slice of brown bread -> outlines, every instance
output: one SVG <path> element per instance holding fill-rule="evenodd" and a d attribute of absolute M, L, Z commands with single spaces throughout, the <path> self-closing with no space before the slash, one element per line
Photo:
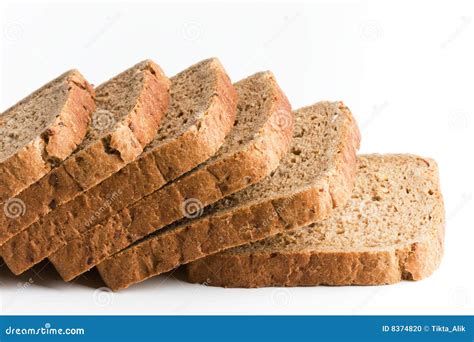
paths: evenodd
<path fill-rule="evenodd" d="M 12 217 L 0 211 L 0 245 L 56 208 L 71 200 L 82 192 L 91 188 L 135 159 L 155 136 L 161 120 L 168 106 L 169 81 L 156 64 L 148 60 L 138 64 L 96 88 L 96 109 L 92 116 L 92 123 L 84 139 L 76 151 L 59 166 L 17 196 L 24 204 L 25 209 L 22 216 Z"/>
<path fill-rule="evenodd" d="M 187 271 L 189 281 L 215 286 L 234 287 L 290 286 L 333 285 L 375 285 L 396 283 L 403 279 L 419 280 L 428 276 L 439 266 L 443 252 L 444 236 L 444 215 L 443 202 L 439 186 L 437 166 L 433 160 L 409 155 L 360 155 L 355 189 L 347 205 L 339 209 L 328 219 L 322 223 L 318 223 L 245 246 L 235 248 L 188 264 Z"/>
<path fill-rule="evenodd" d="M 52 224 L 61 226 L 65 229 L 69 227 L 82 231 L 149 194 L 208 159 L 219 149 L 234 123 L 236 108 L 236 93 L 223 67 L 217 59 L 211 58 L 196 64 L 171 78 L 170 97 L 169 107 L 161 126 L 152 143 L 147 146 L 141 156 L 101 183 L 58 208 L 31 227 L 28 235 L 34 240 L 36 235 L 42 232 L 42 227 Z"/>
<path fill-rule="evenodd" d="M 4 252 L 5 261 L 11 266 L 14 272 L 21 272 L 34 263 L 41 260 L 62 246 L 64 234 L 69 229 L 73 235 L 85 231 L 108 216 L 160 188 L 169 181 L 188 171 L 213 155 L 223 143 L 225 138 L 232 128 L 234 123 L 236 110 L 236 93 L 224 69 L 218 60 L 214 58 L 197 63 L 171 79 L 171 97 L 170 106 L 162 126 L 153 141 L 139 158 L 97 186 L 56 210 L 13 239 L 4 248 L 9 250 L 10 259 Z"/>
<path fill-rule="evenodd" d="M 114 290 L 124 288 L 153 276 L 170 270 L 178 266 L 232 247 L 265 238 L 283 231 L 303 226 L 328 217 L 335 207 L 343 205 L 349 197 L 353 187 L 356 169 L 356 152 L 360 139 L 359 132 L 350 112 L 342 103 L 323 102 L 295 111 L 295 132 L 290 153 L 284 158 L 276 171 L 262 181 L 222 200 L 211 207 L 207 215 L 202 218 L 176 224 L 154 234 L 109 258 L 98 266 L 99 271 L 106 284 Z"/>
<path fill-rule="evenodd" d="M 0 204 L 4 203 L 2 213 L 14 219 L 20 216 L 25 210 L 24 205 L 20 200 L 13 197 L 33 183 L 37 181 L 66 158 L 74 151 L 84 138 L 91 120 L 91 115 L 95 108 L 93 88 L 77 70 L 71 70 L 45 85 L 15 105 L 0 114 Z"/>
<path fill-rule="evenodd" d="M 128 246 L 135 241 L 165 226 L 186 216 L 196 216 L 206 206 L 261 180 L 278 166 L 280 160 L 287 152 L 293 132 L 293 118 L 289 103 L 270 72 L 257 74 L 235 84 L 238 95 L 237 114 L 236 124 L 227 138 L 225 143 L 213 158 L 195 170 L 115 215 L 87 231 L 85 235 L 71 241 L 50 259 L 65 280 L 69 280 L 93 267 L 109 256 Z"/>

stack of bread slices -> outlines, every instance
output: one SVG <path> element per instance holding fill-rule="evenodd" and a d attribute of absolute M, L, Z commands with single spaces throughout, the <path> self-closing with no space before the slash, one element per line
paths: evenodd
<path fill-rule="evenodd" d="M 260 72 L 232 84 L 221 63 L 214 57 L 198 63 L 168 79 L 158 65 L 147 59 L 94 88 L 77 71 L 68 71 L 0 115 L 0 256 L 13 273 L 18 275 L 48 258 L 64 280 L 70 281 L 95 267 L 109 288 L 118 290 L 185 265 L 188 281 L 226 287 L 340 285 L 374 285 L 395 283 L 403 279 L 418 280 L 430 275 L 439 265 L 443 252 L 444 230 L 444 211 L 436 163 L 430 159 L 407 154 L 377 155 L 357 155 L 361 136 L 352 113 L 342 102 L 319 102 L 294 111 L 271 72 Z"/>

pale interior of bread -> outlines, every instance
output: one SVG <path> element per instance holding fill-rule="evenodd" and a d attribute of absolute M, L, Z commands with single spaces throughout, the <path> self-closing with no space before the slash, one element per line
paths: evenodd
<path fill-rule="evenodd" d="M 324 102 L 312 106 L 303 108 L 294 112 L 295 122 L 292 144 L 289 151 L 280 163 L 279 167 L 262 181 L 225 198 L 210 207 L 207 212 L 212 212 L 240 205 L 248 201 L 261 200 L 275 195 L 291 192 L 303 186 L 311 185 L 315 180 L 331 168 L 339 151 L 339 139 L 341 124 L 344 120 L 337 105 L 333 103 Z"/>
<path fill-rule="evenodd" d="M 67 80 L 71 73 L 66 73 L 41 88 L 0 115 L 0 163 L 6 160 L 17 153 L 21 149 L 39 136 L 45 141 L 48 137 L 47 130 L 59 116 L 64 105 L 67 99 L 68 91 L 68 87 Z"/>
<path fill-rule="evenodd" d="M 259 132 L 272 114 L 271 107 L 274 102 L 274 82 L 272 74 L 268 72 L 260 72 L 238 82 L 234 84 L 238 96 L 237 109 L 237 116 L 231 131 L 226 138 L 225 142 L 213 157 L 209 161 L 209 163 L 229 153 L 233 153 L 239 150 L 245 145 L 254 140 Z"/>
<path fill-rule="evenodd" d="M 141 93 L 144 85 L 145 77 L 145 71 L 149 68 L 146 60 L 123 72 L 106 82 L 100 85 L 96 89 L 96 109 L 92 115 L 92 122 L 85 138 L 78 148 L 78 150 L 83 149 L 92 143 L 116 129 L 117 125 L 122 124 L 127 124 L 127 119 L 130 113 L 137 104 L 137 100 Z"/>
<path fill-rule="evenodd" d="M 295 127 L 292 145 L 289 152 L 282 160 L 278 168 L 263 180 L 223 199 L 205 208 L 203 217 L 217 213 L 223 214 L 227 211 L 232 210 L 237 206 L 242 206 L 249 202 L 260 201 L 273 196 L 280 196 L 291 193 L 305 187 L 312 186 L 324 173 L 332 168 L 339 150 L 340 130 L 347 119 L 342 114 L 337 103 L 323 102 L 307 107 L 294 112 Z M 152 236 L 159 234 L 165 234 L 174 229 L 182 229 L 191 223 L 192 219 L 184 219 L 170 225 L 165 229 L 157 231 Z"/>
<path fill-rule="evenodd" d="M 152 143 L 146 148 L 148 150 L 153 148 L 169 139 L 173 139 L 180 135 L 192 125 L 197 123 L 205 114 L 211 100 L 215 93 L 215 79 L 217 74 L 211 70 L 216 67 L 216 62 L 213 58 L 198 63 L 190 67 L 171 78 L 169 107 L 156 136 Z"/>
<path fill-rule="evenodd" d="M 442 212 L 436 167 L 432 165 L 432 161 L 412 156 L 394 155 L 381 156 L 369 155 L 359 157 L 357 178 L 352 196 L 345 207 L 338 208 L 332 216 L 324 221 L 251 244 L 229 250 L 224 253 L 239 254 L 246 254 L 262 252 L 279 253 L 304 252 L 357 252 L 387 250 L 405 246 L 431 238 L 438 233 L 438 228 L 442 221 Z"/>

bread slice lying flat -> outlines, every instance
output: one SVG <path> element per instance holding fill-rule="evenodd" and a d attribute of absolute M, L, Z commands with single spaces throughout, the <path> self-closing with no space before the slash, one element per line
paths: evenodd
<path fill-rule="evenodd" d="M 293 118 L 289 103 L 271 73 L 263 71 L 235 84 L 238 96 L 236 123 L 224 144 L 211 159 L 196 169 L 99 224 L 89 228 L 82 237 L 78 231 L 76 237 L 50 259 L 63 278 L 69 280 L 95 266 L 103 260 L 149 234 L 187 216 L 197 216 L 201 209 L 228 195 L 244 188 L 261 180 L 278 166 L 280 160 L 287 152 L 293 132 Z"/>
<path fill-rule="evenodd" d="M 320 285 L 367 285 L 390 284 L 404 279 L 419 280 L 428 276 L 438 267 L 443 253 L 444 227 L 444 215 L 443 202 L 439 187 L 437 167 L 433 160 L 409 155 L 368 155 L 359 157 L 358 172 L 355 189 L 350 200 L 346 206 L 337 210 L 328 220 L 248 245 L 233 249 L 187 264 L 188 281 L 228 287 L 297 286 Z"/>
<path fill-rule="evenodd" d="M 93 88 L 78 71 L 74 70 L 65 73 L 42 87 L 15 105 L 0 114 L 0 204 L 4 203 L 38 180 L 71 154 L 83 140 L 90 123 L 92 113 L 95 107 L 93 98 L 94 94 Z M 10 207 L 6 204 L 3 212 L 13 219 L 21 216 L 22 207 L 17 213 L 14 206 Z"/>
<path fill-rule="evenodd" d="M 349 197 L 353 187 L 356 169 L 356 150 L 359 145 L 359 132 L 350 112 L 342 103 L 323 102 L 295 111 L 295 130 L 291 149 L 274 172 L 262 181 L 222 200 L 211 207 L 204 217 L 176 224 L 154 234 L 109 258 L 97 267 L 106 284 L 114 290 L 124 288 L 153 276 L 170 270 L 178 266 L 229 248 L 265 238 L 286 230 L 304 226 L 312 222 L 323 219 L 330 215 L 335 207 L 343 205 Z"/>
<path fill-rule="evenodd" d="M 17 196 L 26 204 L 25 214 L 17 219 L 12 219 L 0 214 L 0 226 L 2 230 L 0 243 L 4 243 L 0 250 L 2 256 L 16 274 L 23 268 L 21 264 L 24 258 L 33 262 L 35 253 L 42 248 L 40 241 L 34 241 L 34 236 L 43 230 L 41 222 L 31 225 L 50 212 L 73 199 L 81 193 L 96 185 L 134 160 L 155 136 L 162 118 L 168 106 L 169 96 L 169 81 L 156 64 L 151 61 L 143 61 L 96 88 L 96 100 L 97 108 L 93 115 L 92 125 L 77 151 L 47 175 Z"/>
<path fill-rule="evenodd" d="M 236 108 L 236 93 L 224 69 L 217 59 L 208 59 L 188 68 L 171 79 L 169 108 L 158 132 L 152 142 L 138 158 L 104 181 L 51 213 L 25 231 L 24 236 L 15 238 L 16 250 L 22 250 L 21 254 L 13 257 L 16 272 L 21 272 L 63 246 L 66 231 L 83 232 L 98 222 L 161 187 L 169 181 L 188 171 L 214 154 L 221 145 L 234 124 Z"/>

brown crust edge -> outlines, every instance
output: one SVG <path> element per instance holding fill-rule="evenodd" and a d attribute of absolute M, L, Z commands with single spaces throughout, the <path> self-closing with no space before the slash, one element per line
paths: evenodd
<path fill-rule="evenodd" d="M 443 253 L 443 242 L 438 239 L 432 239 L 427 241 L 413 243 L 404 248 L 389 251 L 371 252 L 338 253 L 334 252 L 304 253 L 261 253 L 242 256 L 222 253 L 198 260 L 186 265 L 187 281 L 194 283 L 200 283 L 212 286 L 253 288 L 258 287 L 281 286 L 304 286 L 327 285 L 337 286 L 352 285 L 380 285 L 397 283 L 402 280 L 421 280 L 432 274 L 439 266 Z"/>
<path fill-rule="evenodd" d="M 76 153 L 66 160 L 58 167 L 52 170 L 44 177 L 21 193 L 19 197 L 28 208 L 23 216 L 13 219 L 15 229 L 2 232 L 0 243 L 0 253 L 3 259 L 12 272 L 17 275 L 22 273 L 48 256 L 34 256 L 32 250 L 38 250 L 39 245 L 38 241 L 32 241 L 35 247 L 31 250 L 27 244 L 16 244 L 18 240 L 30 241 L 31 231 L 43 229 L 42 222 L 37 220 L 53 211 L 53 209 L 72 200 L 82 192 L 90 189 L 134 160 L 142 153 L 144 146 L 142 146 L 132 129 L 133 125 L 138 125 L 140 120 L 144 121 L 139 125 L 145 125 L 150 132 L 145 133 L 142 129 L 143 137 L 156 134 L 160 122 L 168 107 L 169 101 L 169 80 L 162 72 L 158 73 L 159 66 L 150 61 L 146 61 L 147 65 L 145 80 L 140 94 L 134 107 L 131 111 L 135 121 L 130 116 L 128 126 L 122 126 L 117 130 L 91 144 L 86 149 Z M 59 184 L 64 191 L 55 193 L 53 207 L 50 203 L 42 203 L 42 207 L 38 208 L 38 203 L 33 203 L 28 206 L 32 199 L 36 198 L 34 194 L 40 191 L 50 194 L 51 182 L 52 177 Z M 106 137 L 109 142 L 110 149 L 120 152 L 111 154 L 105 149 L 103 141 Z M 19 249 L 21 245 L 25 246 L 29 250 L 23 250 L 24 264 L 20 264 Z M 84 160 L 88 166 L 94 165 L 93 173 L 89 167 L 83 167 Z M 6 215 L 2 215 L 0 219 L 12 222 Z M 38 210 L 32 210 L 35 205 Z M 149 70 L 153 68 L 153 73 Z"/>
<path fill-rule="evenodd" d="M 156 134 L 169 105 L 169 93 L 170 81 L 153 61 L 148 60 L 139 64 L 144 64 L 145 79 L 140 93 L 134 106 L 123 123 L 113 131 L 101 137 L 82 151 L 75 154 L 73 158 L 69 158 L 61 165 L 83 191 L 88 190 L 136 159 L 142 153 L 144 148 L 153 138 Z"/>
<path fill-rule="evenodd" d="M 437 216 L 440 220 L 436 227 L 436 231 L 426 239 L 410 243 L 405 246 L 382 251 L 362 252 L 336 252 L 324 251 L 313 253 L 309 252 L 281 253 L 261 252 L 242 255 L 223 253 L 216 254 L 193 262 L 186 265 L 187 281 L 212 286 L 249 288 L 277 286 L 306 286 L 327 285 L 334 286 L 357 285 L 378 285 L 391 284 L 406 280 L 419 281 L 429 276 L 439 267 L 444 251 L 445 220 L 444 205 L 439 184 L 439 178 L 436 173 L 436 181 L 439 195 Z M 432 167 L 437 164 L 433 161 L 429 160 Z"/>
<path fill-rule="evenodd" d="M 0 204 L 15 196 L 45 175 L 59 162 L 67 158 L 76 148 L 84 138 L 91 121 L 91 115 L 95 108 L 94 95 L 94 89 L 77 70 L 68 71 L 67 85 L 69 89 L 69 94 L 54 124 L 45 131 L 46 141 L 44 137 L 37 137 L 16 154 L 5 161 L 0 167 L 2 178 L 6 177 L 1 183 Z M 21 102 L 25 101 L 48 85 L 49 83 L 36 91 Z M 20 174 L 14 173 L 10 170 L 15 170 Z M 63 78 L 64 74 L 58 77 Z"/>
<path fill-rule="evenodd" d="M 184 150 L 195 149 L 197 145 L 201 147 L 192 157 L 189 153 L 186 165 L 176 163 L 169 165 L 173 170 L 167 177 L 177 177 L 208 159 L 221 145 L 232 128 L 235 119 L 236 103 L 236 93 L 225 70 L 217 59 L 212 59 L 213 67 L 217 69 L 219 96 L 214 96 L 203 120 L 191 126 L 185 133 L 180 136 L 171 144 L 158 145 L 155 149 L 148 152 L 125 167 L 132 169 L 138 164 L 152 164 L 157 174 L 161 173 L 158 165 L 158 159 L 166 157 L 171 161 L 176 157 L 176 152 L 171 147 L 181 146 Z M 47 227 L 44 234 L 50 233 L 59 222 L 64 223 L 59 229 L 64 230 L 76 228 L 75 224 L 85 224 L 67 216 L 74 202 L 69 202 L 52 213 L 51 220 L 48 215 L 41 223 L 30 226 L 38 229 Z M 54 233 L 44 239 L 49 241 L 45 252 L 38 256 L 41 260 L 51 255 L 51 260 L 57 260 L 50 254 L 55 252 L 65 244 L 64 235 Z M 120 171 L 104 181 L 105 187 L 110 183 L 114 183 L 114 178 L 122 179 L 121 175 L 127 173 Z M 21 274 L 33 265 L 15 268 L 12 272 Z M 157 190 L 168 181 L 161 175 L 161 182 L 157 183 Z M 64 217 L 58 217 L 58 213 L 62 213 Z M 100 189 L 101 185 L 98 186 L 92 189 Z M 106 188 L 103 193 L 110 193 Z M 86 191 L 83 196 L 88 196 Z M 34 263 L 40 262 L 35 259 Z M 209 135 L 213 135 L 212 140 Z M 170 156 L 165 155 L 170 152 Z M 53 248 L 54 244 L 58 246 Z"/>
<path fill-rule="evenodd" d="M 142 243 L 119 253 L 98 265 L 98 270 L 106 284 L 114 291 L 125 288 L 154 276 L 171 270 L 181 265 L 236 246 L 263 239 L 285 230 L 296 228 L 328 217 L 335 207 L 345 203 L 352 189 L 355 180 L 356 164 L 356 152 L 360 143 L 360 135 L 357 125 L 348 109 L 342 103 L 338 103 L 338 107 L 348 120 L 344 128 L 340 149 L 341 153 L 333 174 L 324 175 L 316 184 L 284 197 L 274 198 L 258 203 L 251 203 L 243 207 L 196 221 L 180 230 L 172 230 L 146 240 Z M 340 191 L 339 187 L 347 187 L 347 191 Z"/>
<path fill-rule="evenodd" d="M 182 179 L 176 183 L 170 184 L 172 192 L 164 192 L 166 196 L 177 195 L 176 199 L 166 198 L 160 200 L 153 197 L 152 203 L 170 203 L 182 203 L 187 198 L 199 198 L 202 206 L 208 205 L 229 194 L 239 190 L 262 179 L 278 166 L 280 158 L 286 153 L 292 137 L 293 129 L 293 123 L 290 104 L 271 73 L 265 73 L 273 85 L 275 101 L 270 111 L 273 113 L 263 127 L 261 137 L 247 146 L 245 150 L 229 154 Z M 90 259 L 90 246 L 96 240 L 121 242 L 113 238 L 118 235 L 124 238 L 121 246 L 115 249 L 118 251 L 130 245 L 126 230 L 118 232 L 116 224 L 112 223 L 105 226 L 98 226 L 89 230 L 85 236 L 71 241 L 62 249 L 62 253 L 50 259 L 64 280 L 69 281 L 92 268 L 110 256 L 108 248 L 97 248 L 102 255 L 96 255 Z M 164 215 L 168 222 L 153 224 L 153 230 L 171 223 L 182 218 L 182 214 L 178 217 L 168 218 Z M 285 126 L 278 126 L 277 121 L 285 113 L 290 120 L 285 120 Z M 73 258 L 78 258 L 78 263 L 73 265 Z M 174 214 L 167 208 L 168 215 Z M 192 183 L 200 186 L 191 186 Z M 226 185 L 224 190 L 222 183 Z M 65 264 L 64 260 L 69 260 Z"/>

